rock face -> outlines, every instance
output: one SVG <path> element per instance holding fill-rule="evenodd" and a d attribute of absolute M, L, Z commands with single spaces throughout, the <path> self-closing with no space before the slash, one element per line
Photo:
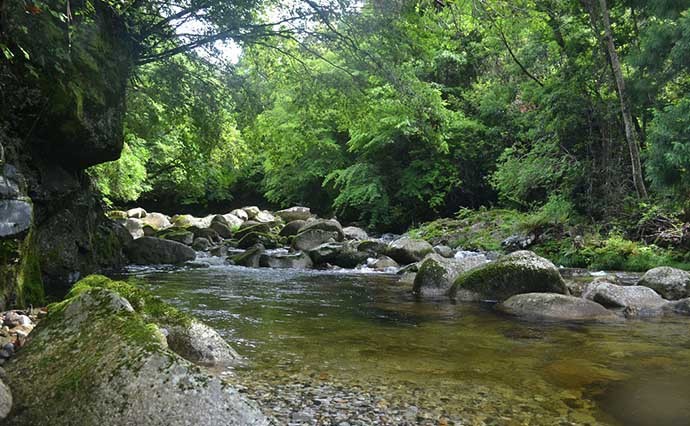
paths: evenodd
<path fill-rule="evenodd" d="M 176 353 L 166 342 L 158 321 L 186 322 L 188 318 L 166 305 L 149 310 L 138 298 L 138 292 L 126 283 L 110 281 L 100 276 L 107 283 L 96 287 L 79 282 L 65 300 L 56 306 L 34 331 L 30 340 L 8 369 L 9 384 L 13 392 L 15 408 L 4 424 L 20 426 L 46 424 L 61 426 L 142 424 L 157 425 L 223 424 L 228 425 L 266 425 L 266 420 L 253 403 L 245 399 L 228 383 L 208 374 Z M 74 353 L 83 354 L 75 364 Z M 152 296 L 146 302 L 156 302 Z M 132 297 L 131 303 L 125 296 Z"/>
<path fill-rule="evenodd" d="M 496 306 L 498 310 L 513 315 L 535 319 L 558 320 L 602 320 L 615 318 L 615 315 L 599 304 L 589 300 L 561 294 L 551 293 L 526 293 L 513 296 Z"/>
<path fill-rule="evenodd" d="M 450 297 L 459 300 L 474 301 L 481 300 L 502 301 L 516 294 L 540 292 L 567 294 L 567 289 L 565 283 L 558 270 L 551 262 L 528 251 L 517 251 L 501 258 L 495 262 L 489 263 L 465 273 L 459 276 L 449 291 Z"/>
<path fill-rule="evenodd" d="M 623 286 L 610 283 L 603 281 L 595 281 L 587 286 L 581 296 L 607 307 L 615 308 L 620 307 L 625 308 L 629 307 L 634 308 L 647 308 L 645 309 L 659 308 L 667 303 L 660 295 L 650 288 L 642 286 Z"/>
<path fill-rule="evenodd" d="M 177 264 L 196 259 L 196 255 L 193 249 L 181 243 L 174 241 L 152 237 L 142 237 L 131 242 L 126 249 L 127 255 L 132 263 L 141 265 L 156 264 Z"/>
<path fill-rule="evenodd" d="M 637 285 L 651 288 L 664 298 L 670 300 L 675 300 L 690 297 L 690 273 L 679 269 L 668 267 L 657 267 L 646 272 L 639 281 Z"/>
<path fill-rule="evenodd" d="M 462 259 L 449 259 L 437 254 L 433 253 L 426 256 L 420 265 L 419 270 L 414 280 L 413 289 L 413 293 L 419 296 L 432 297 L 447 296 L 450 289 L 457 278 L 460 274 L 486 263 L 485 257 L 477 256 L 469 257 Z"/>
<path fill-rule="evenodd" d="M 297 220 L 306 220 L 312 217 L 312 215 L 309 208 L 305 207 L 297 206 L 275 212 L 275 215 L 281 218 L 285 223 Z"/>
<path fill-rule="evenodd" d="M 260 255 L 259 262 L 260 267 L 279 268 L 302 269 L 308 269 L 312 267 L 313 263 L 310 257 L 305 252 L 299 252 L 295 253 L 266 253 Z"/>
<path fill-rule="evenodd" d="M 420 261 L 429 253 L 433 252 L 433 247 L 426 241 L 419 239 L 412 239 L 407 237 L 403 237 L 394 241 L 389 244 L 386 254 L 401 264 L 408 264 Z"/>

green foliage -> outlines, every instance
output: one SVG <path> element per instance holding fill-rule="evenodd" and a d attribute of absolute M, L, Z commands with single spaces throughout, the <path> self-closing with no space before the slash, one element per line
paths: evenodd
<path fill-rule="evenodd" d="M 105 202 L 110 205 L 117 202 L 135 201 L 145 192 L 151 189 L 147 181 L 147 173 L 146 164 L 149 159 L 150 154 L 145 145 L 145 141 L 136 139 L 134 135 L 129 134 L 125 142 L 120 159 L 114 162 L 100 164 L 91 168 L 89 172 L 94 179 L 94 184 L 102 195 Z"/>

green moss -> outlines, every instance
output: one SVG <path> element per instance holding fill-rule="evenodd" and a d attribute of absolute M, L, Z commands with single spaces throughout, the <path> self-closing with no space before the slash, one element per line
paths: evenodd
<path fill-rule="evenodd" d="M 272 234 L 257 232 L 253 232 L 245 234 L 239 241 L 237 246 L 240 248 L 248 248 L 259 243 L 263 245 L 267 248 L 275 248 L 280 245 L 281 239 L 277 236 Z"/>

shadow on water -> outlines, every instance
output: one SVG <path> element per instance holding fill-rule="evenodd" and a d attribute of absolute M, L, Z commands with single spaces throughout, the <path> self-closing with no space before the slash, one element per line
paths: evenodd
<path fill-rule="evenodd" d="M 690 321 L 684 318 L 606 323 L 542 323 L 516 320 L 496 313 L 489 304 L 453 303 L 443 300 L 417 301 L 404 286 L 398 285 L 394 276 L 382 274 L 352 274 L 317 271 L 253 269 L 220 265 L 205 269 L 174 271 L 135 271 L 130 275 L 162 298 L 206 321 L 234 344 L 249 361 L 240 371 L 263 380 L 300 380 L 305 377 L 327 377 L 339 383 L 384 387 L 392 396 L 421 407 L 441 402 L 444 412 L 453 413 L 473 424 L 480 421 L 498 424 L 590 424 L 669 425 L 690 424 Z"/>

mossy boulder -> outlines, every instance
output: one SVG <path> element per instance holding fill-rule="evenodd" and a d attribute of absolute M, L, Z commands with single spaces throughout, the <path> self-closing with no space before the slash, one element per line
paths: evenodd
<path fill-rule="evenodd" d="M 329 242 L 318 246 L 308 252 L 315 265 L 325 265 L 327 264 L 339 266 L 343 268 L 353 268 L 361 264 L 365 263 L 369 255 L 365 252 L 361 252 L 357 251 L 354 245 L 346 243 Z"/>
<path fill-rule="evenodd" d="M 302 233 L 311 230 L 319 230 L 329 232 L 335 234 L 335 241 L 342 241 L 345 237 L 342 226 L 339 222 L 333 219 L 316 219 L 307 221 L 305 225 L 300 229 L 300 233 Z"/>
<path fill-rule="evenodd" d="M 239 230 L 235 231 L 234 238 L 239 239 L 250 233 L 267 233 L 271 232 L 271 225 L 267 223 L 263 223 L 253 222 L 249 221 L 242 224 Z"/>
<path fill-rule="evenodd" d="M 265 249 L 262 245 L 259 244 L 249 248 L 242 253 L 235 255 L 231 256 L 229 259 L 233 264 L 241 266 L 250 267 L 256 268 L 260 266 L 260 258 Z"/>
<path fill-rule="evenodd" d="M 457 300 L 474 301 L 486 300 L 493 301 L 502 301 L 516 294 L 540 292 L 565 294 L 569 293 L 565 283 L 558 270 L 551 262 L 528 251 L 518 251 L 502 257 L 495 261 L 464 273 L 457 278 L 449 292 L 450 297 Z"/>
<path fill-rule="evenodd" d="M 385 254 L 392 258 L 401 264 L 408 264 L 420 261 L 428 254 L 433 252 L 433 246 L 424 240 L 406 237 L 402 237 L 390 243 L 387 248 Z"/>
<path fill-rule="evenodd" d="M 193 249 L 179 242 L 153 237 L 142 237 L 132 241 L 126 248 L 126 252 L 128 257 L 132 263 L 141 265 L 156 264 L 178 264 L 195 259 L 196 255 Z"/>
<path fill-rule="evenodd" d="M 192 245 L 194 238 L 194 233 L 191 232 L 183 228 L 172 227 L 156 233 L 156 237 L 179 242 L 186 245 Z"/>
<path fill-rule="evenodd" d="M 34 425 L 47 424 L 58 426 L 145 424 L 154 425 L 223 424 L 228 425 L 265 425 L 266 420 L 253 403 L 245 399 L 229 383 L 209 374 L 174 351 L 168 344 L 159 324 L 153 320 L 162 319 L 180 325 L 194 323 L 189 317 L 129 284 L 111 281 L 104 277 L 93 276 L 79 282 L 64 301 L 50 307 L 48 317 L 37 326 L 26 345 L 7 369 L 8 383 L 13 392 L 14 406 L 4 425 Z"/>
<path fill-rule="evenodd" d="M 239 248 L 246 249 L 253 246 L 257 244 L 262 244 L 266 248 L 277 248 L 280 243 L 280 239 L 277 235 L 266 233 L 256 232 L 252 232 L 244 235 L 238 242 L 237 247 Z"/>
<path fill-rule="evenodd" d="M 294 220 L 287 223 L 281 230 L 279 234 L 281 236 L 287 237 L 297 235 L 298 231 L 307 223 L 303 220 Z"/>
<path fill-rule="evenodd" d="M 161 213 L 157 213 L 149 213 L 144 217 L 140 219 L 143 225 L 145 226 L 147 225 L 151 227 L 156 231 L 158 231 L 169 228 L 173 225 L 172 224 L 167 216 Z"/>
<path fill-rule="evenodd" d="M 487 262 L 483 256 L 474 256 L 461 259 L 448 259 L 436 253 L 433 253 L 426 256 L 420 265 L 419 270 L 415 278 L 413 288 L 413 293 L 419 296 L 430 297 L 447 296 L 450 289 L 457 278 L 460 274 L 482 265 Z"/>
<path fill-rule="evenodd" d="M 308 219 L 312 217 L 312 215 L 309 208 L 306 207 L 296 206 L 290 208 L 277 211 L 275 215 L 279 217 L 286 222 L 290 222 L 298 220 L 306 221 Z"/>
<path fill-rule="evenodd" d="M 615 314 L 609 311 L 601 305 L 589 300 L 572 296 L 554 293 L 526 293 L 513 296 L 496 306 L 498 310 L 512 315 L 535 319 L 556 320 L 608 320 L 616 318 Z"/>

